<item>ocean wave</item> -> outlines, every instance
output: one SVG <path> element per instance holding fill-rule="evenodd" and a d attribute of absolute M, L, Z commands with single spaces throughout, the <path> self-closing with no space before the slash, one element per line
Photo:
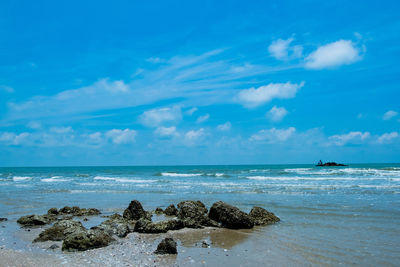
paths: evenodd
<path fill-rule="evenodd" d="M 61 176 L 54 176 L 50 178 L 45 178 L 40 180 L 43 182 L 66 182 L 70 180 L 66 179 L 62 179 L 64 178 Z"/>
<path fill-rule="evenodd" d="M 109 177 L 98 176 L 94 177 L 94 180 L 109 181 L 113 181 L 121 183 L 152 183 L 157 182 L 157 180 L 153 180 L 137 179 L 120 178 L 118 177 Z"/>
<path fill-rule="evenodd" d="M 32 178 L 33 177 L 25 176 L 15 176 L 11 179 L 14 179 L 12 180 L 16 182 L 20 181 L 31 180 Z"/>
<path fill-rule="evenodd" d="M 365 176 L 400 176 L 400 168 L 387 168 L 383 169 L 363 168 L 328 168 L 324 169 L 306 168 L 294 168 L 292 169 L 284 169 L 282 173 L 292 173 L 302 175 L 312 175 L 335 176 L 352 175 Z"/>
<path fill-rule="evenodd" d="M 200 173 L 175 173 L 167 172 L 163 172 L 162 171 L 161 176 L 174 177 L 190 177 L 201 176 L 204 174 Z"/>
<path fill-rule="evenodd" d="M 287 176 L 248 176 L 245 178 L 252 180 L 259 180 L 261 181 L 266 180 L 270 180 L 275 181 L 273 180 L 280 181 L 297 181 L 301 180 L 310 181 L 337 181 L 339 180 L 344 181 L 365 180 L 378 180 L 382 179 L 386 180 L 386 178 L 370 178 L 370 179 L 351 177 L 313 177 L 293 176 L 295 177 Z"/>

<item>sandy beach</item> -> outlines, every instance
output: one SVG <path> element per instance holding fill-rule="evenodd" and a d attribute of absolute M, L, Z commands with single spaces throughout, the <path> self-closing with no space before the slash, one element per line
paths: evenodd
<path fill-rule="evenodd" d="M 222 263 L 234 266 L 246 266 L 256 264 L 267 266 L 273 266 L 276 262 L 267 263 L 263 257 L 258 257 L 254 254 L 255 244 L 239 245 L 256 234 L 261 229 L 249 230 L 234 230 L 213 228 L 197 229 L 184 229 L 163 234 L 147 234 L 131 233 L 125 238 L 118 239 L 107 247 L 80 252 L 61 252 L 61 242 L 52 241 L 30 244 L 42 229 L 38 228 L 30 231 L 22 230 L 17 234 L 23 239 L 25 249 L 13 250 L 1 246 L 0 251 L 0 266 L 123 266 L 215 266 Z M 153 253 L 162 238 L 171 237 L 178 242 L 178 255 L 157 255 Z M 53 245 L 60 246 L 55 249 L 48 249 Z M 232 249 L 238 244 L 238 248 Z"/>

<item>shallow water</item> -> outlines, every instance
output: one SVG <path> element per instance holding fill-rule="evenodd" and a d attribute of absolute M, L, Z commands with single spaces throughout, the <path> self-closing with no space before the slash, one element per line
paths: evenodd
<path fill-rule="evenodd" d="M 122 212 L 133 198 L 141 201 L 145 209 L 154 209 L 159 206 L 164 208 L 171 204 L 187 199 L 199 199 L 209 207 L 214 201 L 222 200 L 248 211 L 255 205 L 264 207 L 279 216 L 283 220 L 279 224 L 256 229 L 233 242 L 221 245 L 221 248 L 232 250 L 231 260 L 237 257 L 237 262 L 260 264 L 266 260 L 301 265 L 375 265 L 396 266 L 400 265 L 400 164 L 364 164 L 345 167 L 317 168 L 311 165 L 202 166 L 150 167 L 79 167 L 35 168 L 0 168 L 0 217 L 6 217 L 10 220 L 1 231 L 13 229 L 16 219 L 22 215 L 34 213 L 45 213 L 49 208 L 76 205 L 83 207 L 97 207 L 105 213 Z M 9 247 L 11 235 L 3 235 L 1 242 Z M 252 253 L 243 254 L 244 248 Z"/>

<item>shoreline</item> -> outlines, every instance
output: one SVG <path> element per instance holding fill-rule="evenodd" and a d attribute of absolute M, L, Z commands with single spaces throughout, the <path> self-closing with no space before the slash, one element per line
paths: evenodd
<path fill-rule="evenodd" d="M 259 227 L 253 230 L 235 230 L 220 228 L 207 227 L 202 229 L 192 229 L 186 228 L 179 230 L 170 231 L 166 233 L 154 234 L 130 233 L 124 238 L 119 238 L 106 247 L 88 250 L 80 252 L 65 252 L 61 251 L 61 241 L 49 241 L 37 243 L 31 243 L 37 235 L 43 228 L 39 228 L 29 231 L 22 230 L 18 235 L 24 238 L 20 241 L 26 244 L 26 249 L 11 249 L 4 246 L 0 246 L 0 266 L 99 266 L 100 263 L 103 266 L 203 266 L 208 265 L 212 266 L 223 260 L 229 262 L 234 266 L 238 266 L 236 261 L 244 256 L 251 258 L 253 254 L 251 250 L 251 246 L 244 244 L 246 240 L 252 237 L 258 233 Z M 158 255 L 154 253 L 158 243 L 165 237 L 171 237 L 178 242 L 178 255 Z M 203 242 L 209 243 L 209 247 L 203 247 Z M 53 245 L 58 245 L 56 249 L 48 249 Z"/>
<path fill-rule="evenodd" d="M 136 200 L 131 202 L 128 208 L 124 212 L 124 217 L 116 214 L 112 215 L 92 214 L 82 216 L 82 212 L 92 212 L 97 209 L 81 209 L 77 207 L 65 207 L 59 210 L 52 208 L 44 215 L 33 215 L 23 216 L 17 220 L 7 221 L 8 226 L 18 226 L 18 228 L 9 227 L 8 231 L 13 231 L 14 243 L 20 249 L 14 249 L 4 245 L 0 247 L 0 266 L 100 266 L 192 266 L 217 265 L 222 259 L 229 262 L 233 265 L 244 256 L 252 258 L 251 246 L 243 246 L 236 251 L 237 246 L 244 243 L 267 224 L 272 223 L 271 219 L 279 221 L 274 215 L 261 208 L 255 208 L 258 213 L 246 213 L 233 206 L 223 202 L 216 202 L 209 210 L 199 201 L 183 201 L 179 203 L 174 215 L 166 215 L 168 208 L 161 214 L 144 211 L 140 203 Z M 93 233 L 90 231 L 100 231 L 104 234 L 110 234 L 112 241 L 100 247 L 92 246 L 86 247 L 81 251 L 81 243 L 75 248 L 65 250 L 65 242 L 73 236 L 82 233 Z M 155 251 L 160 241 L 167 237 L 177 241 L 177 254 L 171 254 L 157 255 Z M 119 236 L 121 226 L 127 226 L 134 223 L 134 230 L 130 230 L 126 235 Z M 181 226 L 177 229 L 162 228 L 170 222 L 180 222 Z M 59 225 L 69 224 L 62 232 L 64 236 L 62 240 L 57 238 Z M 48 232 L 56 234 L 48 239 L 37 241 L 38 236 Z M 111 228 L 100 228 L 108 221 L 112 221 Z M 219 214 L 220 218 L 215 221 L 208 218 Z M 82 228 L 81 223 L 94 227 Z M 74 209 L 76 213 L 65 214 L 61 211 L 71 212 Z M 206 226 L 210 224 L 216 224 L 219 220 L 219 224 L 214 227 Z M 54 220 L 42 223 L 44 218 Z M 251 225 L 246 226 L 247 220 L 251 220 Z M 241 225 L 246 229 L 235 229 Z M 143 217 L 133 219 L 138 214 Z M 148 220 L 150 213 L 154 218 Z M 144 222 L 144 228 L 140 228 Z"/>

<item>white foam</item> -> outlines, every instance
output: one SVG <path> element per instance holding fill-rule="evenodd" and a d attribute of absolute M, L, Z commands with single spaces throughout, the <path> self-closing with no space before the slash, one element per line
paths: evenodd
<path fill-rule="evenodd" d="M 94 180 L 101 180 L 108 181 L 106 180 L 115 181 L 116 178 L 112 177 L 105 177 L 101 176 L 98 176 L 94 177 Z"/>
<path fill-rule="evenodd" d="M 117 178 L 115 180 L 116 182 L 127 183 L 150 183 L 157 182 L 157 180 L 152 180 L 136 179 L 135 180 L 133 179 Z"/>
<path fill-rule="evenodd" d="M 14 176 L 13 179 L 13 181 L 17 182 L 19 181 L 23 181 L 32 179 L 32 177 L 26 176 Z"/>
<path fill-rule="evenodd" d="M 273 180 L 280 181 L 297 181 L 301 180 L 310 181 L 322 181 L 337 180 L 341 180 L 345 181 L 350 180 L 363 180 L 364 178 L 344 177 L 304 177 L 296 176 L 292 177 L 286 176 L 287 177 L 279 176 L 280 177 L 272 176 L 248 176 L 247 179 L 254 180 L 270 180 L 275 181 Z M 375 178 L 378 179 L 382 179 L 380 178 Z"/>
<path fill-rule="evenodd" d="M 165 172 L 161 173 L 162 176 L 177 177 L 189 177 L 200 176 L 204 174 L 195 173 L 197 174 L 191 173 L 174 173 Z"/>
<path fill-rule="evenodd" d="M 153 180 L 137 179 L 120 178 L 118 177 L 109 177 L 98 176 L 94 177 L 94 180 L 111 181 L 113 181 L 121 183 L 150 183 L 157 182 L 157 180 Z"/>
<path fill-rule="evenodd" d="M 50 178 L 46 178 L 40 180 L 43 182 L 66 182 L 70 180 L 66 179 L 62 179 L 62 176 L 54 176 Z"/>
<path fill-rule="evenodd" d="M 393 176 L 400 177 L 400 171 L 396 168 L 390 169 L 383 169 L 361 168 L 344 168 L 334 169 L 330 168 L 324 169 L 302 168 L 294 168 L 292 169 L 284 169 L 285 172 L 292 173 L 296 173 L 302 175 L 330 175 L 328 176 L 337 175 L 349 175 L 372 176 L 384 176 L 382 177 Z"/>

